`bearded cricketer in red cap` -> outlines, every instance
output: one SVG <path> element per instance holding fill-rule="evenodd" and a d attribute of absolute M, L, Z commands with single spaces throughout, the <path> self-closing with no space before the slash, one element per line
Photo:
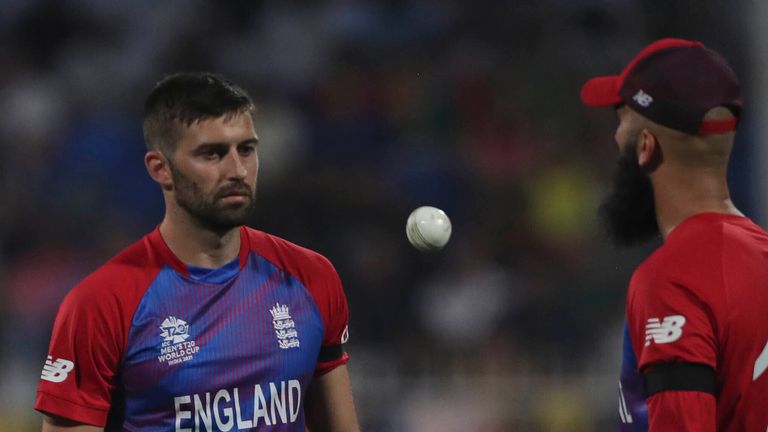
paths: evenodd
<path fill-rule="evenodd" d="M 664 244 L 639 266 L 630 281 L 626 308 L 627 320 L 619 406 L 622 431 L 762 431 L 768 429 L 768 234 L 740 212 L 731 201 L 725 175 L 743 102 L 738 79 L 722 57 L 699 42 L 665 38 L 646 47 L 616 76 L 594 78 L 585 84 L 580 97 L 587 106 L 614 106 L 620 120 L 614 137 L 620 150 L 619 167 L 612 194 L 602 203 L 601 214 L 615 243 L 629 246 L 661 234 Z"/>

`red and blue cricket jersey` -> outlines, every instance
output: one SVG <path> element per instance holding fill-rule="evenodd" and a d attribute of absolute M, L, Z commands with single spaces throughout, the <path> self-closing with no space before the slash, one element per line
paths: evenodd
<path fill-rule="evenodd" d="M 304 397 L 313 378 L 349 361 L 341 346 L 347 339 L 348 307 L 339 277 L 330 262 L 321 255 L 260 231 L 244 227 L 240 229 L 241 245 L 237 259 L 218 269 L 204 269 L 185 265 L 169 250 L 158 229 L 133 244 L 77 285 L 64 299 L 56 317 L 48 356 L 40 381 L 35 408 L 41 412 L 112 430 L 140 431 L 304 431 Z"/>
<path fill-rule="evenodd" d="M 686 219 L 671 232 L 662 246 L 640 265 L 631 279 L 627 301 L 627 318 L 619 404 L 622 431 L 765 432 L 768 428 L 768 234 L 746 217 L 714 213 L 702 213 Z M 647 398 L 642 387 L 642 374 L 681 365 L 714 371 L 712 392 L 693 389 L 658 391 Z M 678 367 L 672 380 L 683 380 Z"/>

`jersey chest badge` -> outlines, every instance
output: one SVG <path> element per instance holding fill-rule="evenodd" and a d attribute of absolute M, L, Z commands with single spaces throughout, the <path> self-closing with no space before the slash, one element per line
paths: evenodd
<path fill-rule="evenodd" d="M 299 348 L 300 346 L 299 336 L 294 322 L 290 314 L 289 307 L 286 305 L 281 305 L 280 303 L 276 303 L 270 310 L 273 319 L 272 321 L 277 341 L 280 348 L 283 349 Z"/>
<path fill-rule="evenodd" d="M 200 348 L 194 340 L 189 340 L 189 326 L 187 322 L 173 316 L 168 316 L 160 326 L 160 335 L 163 339 L 158 357 L 159 363 L 165 363 L 170 366 L 182 363 L 191 360 Z"/>

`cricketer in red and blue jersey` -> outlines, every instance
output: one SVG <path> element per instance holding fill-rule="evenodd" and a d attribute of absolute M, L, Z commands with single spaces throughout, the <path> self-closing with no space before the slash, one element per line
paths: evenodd
<path fill-rule="evenodd" d="M 96 426 L 108 425 L 123 430 L 181 430 L 185 431 L 252 430 L 304 431 L 303 400 L 312 378 L 348 361 L 341 348 L 347 332 L 347 305 L 338 276 L 329 262 L 322 256 L 278 238 L 256 230 L 241 228 L 241 248 L 237 259 L 216 270 L 191 267 L 179 261 L 167 247 L 158 229 L 126 249 L 73 289 L 63 301 L 56 319 L 49 354 L 38 391 L 36 409 Z"/>
<path fill-rule="evenodd" d="M 148 149 L 144 160 L 148 173 L 161 187 L 166 207 L 164 219 L 155 230 L 113 258 L 71 290 L 60 305 L 34 408 L 44 413 L 42 432 L 159 431 L 191 432 L 214 431 L 359 431 L 346 364 L 349 359 L 342 346 L 347 340 L 348 308 L 340 279 L 330 262 L 319 254 L 279 238 L 244 226 L 254 206 L 259 163 L 253 115 L 254 105 L 245 91 L 217 74 L 185 73 L 169 76 L 158 83 L 145 102 L 144 131 Z"/>

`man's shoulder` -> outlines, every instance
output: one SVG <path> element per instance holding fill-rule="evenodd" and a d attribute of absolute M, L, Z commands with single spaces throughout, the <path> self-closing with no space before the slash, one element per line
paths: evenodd
<path fill-rule="evenodd" d="M 292 242 L 281 237 L 248 227 L 244 227 L 250 243 L 250 250 L 285 271 L 305 281 L 309 276 L 313 276 L 319 273 L 335 272 L 329 259 L 315 251 Z"/>
<path fill-rule="evenodd" d="M 148 287 L 161 268 L 160 264 L 152 250 L 146 235 L 140 239 L 119 252 L 78 283 L 70 292 L 68 297 L 81 301 L 95 301 L 112 297 L 130 297 L 129 292 Z"/>
<path fill-rule="evenodd" d="M 297 244 L 276 235 L 248 227 L 244 227 L 250 242 L 251 250 L 266 258 L 279 256 L 281 261 L 290 260 L 294 260 L 303 264 L 312 263 L 321 263 L 329 260 L 319 253 L 313 250 Z"/>
<path fill-rule="evenodd" d="M 729 253 L 727 245 L 740 242 L 744 229 L 759 229 L 746 218 L 712 213 L 708 213 L 695 216 L 681 223 L 667 238 L 666 242 L 639 265 L 632 278 L 632 284 L 640 286 L 644 290 L 658 290 L 670 284 L 697 290 L 700 294 L 720 287 Z"/>
<path fill-rule="evenodd" d="M 742 242 L 763 242 L 768 241 L 768 233 L 750 219 L 740 214 L 703 213 L 692 216 L 681 223 L 670 234 L 664 247 L 676 251 L 686 251 L 694 255 L 699 251 L 706 253 L 721 249 L 725 243 Z"/>
<path fill-rule="evenodd" d="M 728 222 L 722 215 L 714 214 L 701 214 L 687 219 L 677 226 L 668 236 L 664 244 L 655 251 L 638 267 L 638 271 L 655 274 L 663 274 L 667 272 L 686 271 L 708 271 L 717 270 L 723 250 L 723 245 L 728 233 L 726 229 Z"/>

